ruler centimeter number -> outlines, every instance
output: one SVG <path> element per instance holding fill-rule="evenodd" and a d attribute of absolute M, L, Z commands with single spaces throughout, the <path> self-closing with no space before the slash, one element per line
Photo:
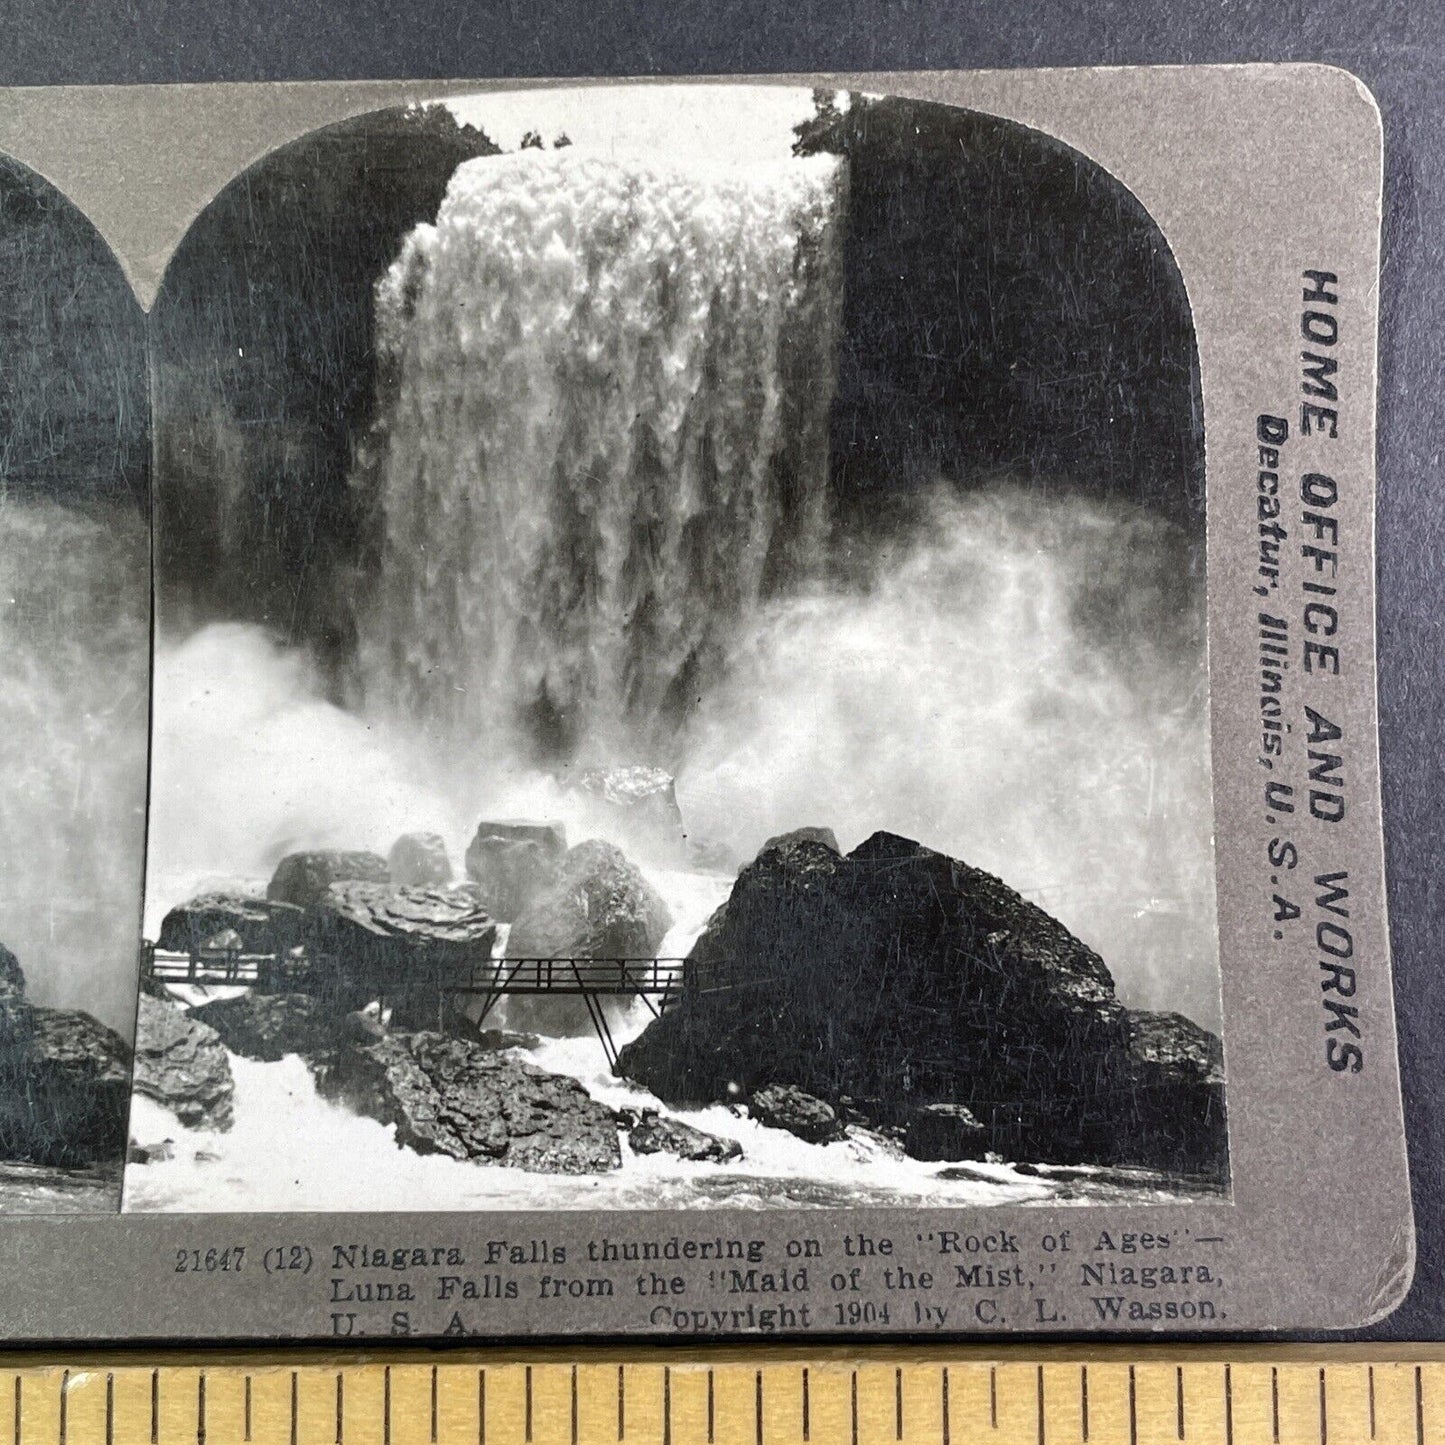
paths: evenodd
<path fill-rule="evenodd" d="M 954 1361 L 749 1357 L 734 1351 L 724 1358 L 679 1357 L 673 1361 L 549 1360 L 482 1363 L 447 1355 L 434 1361 L 253 1363 L 0 1365 L 0 1445 L 60 1445 L 1181 1445 L 1445 1445 L 1445 1362 L 1360 1361 L 1140 1359 Z"/>

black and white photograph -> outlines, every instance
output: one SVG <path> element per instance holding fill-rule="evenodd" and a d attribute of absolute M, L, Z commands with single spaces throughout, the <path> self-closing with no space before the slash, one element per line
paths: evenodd
<path fill-rule="evenodd" d="M 1211 777 L 1202 384 L 1190 302 L 1165 234 L 1104 166 L 1042 132 L 977 111 L 878 94 L 763 84 L 610 85 L 475 93 L 359 115 L 266 153 L 209 201 L 170 260 L 150 315 L 155 619 L 149 814 L 136 1045 L 123 1206 L 127 1212 L 736 1209 L 1139 1203 L 1229 1196 Z M 30 548 L 8 548 L 7 630 L 30 627 L 35 711 L 85 740 L 115 714 L 145 719 L 145 672 L 119 609 L 65 644 L 96 656 L 48 680 L 53 621 L 106 575 L 67 543 L 78 591 L 20 608 Z M 87 903 L 126 873 L 132 756 L 108 744 L 99 766 L 125 775 L 47 787 L 67 856 L 33 850 L 34 819 L 13 819 L 0 846 L 68 880 L 43 896 Z M 66 945 L 74 918 L 40 919 L 20 896 L 4 925 L 33 997 L 129 1029 L 130 976 Z M 70 498 L 12 494 L 0 520 L 49 540 L 92 525 Z M 4 744 L 35 767 L 63 759 L 25 741 L 24 714 Z"/>
<path fill-rule="evenodd" d="M 114 255 L 81 212 L 46 179 L 0 157 L 0 646 L 5 678 L 0 694 L 0 1214 L 113 1213 L 119 1209 L 130 1093 L 145 823 L 150 647 L 149 443 L 144 316 Z"/>

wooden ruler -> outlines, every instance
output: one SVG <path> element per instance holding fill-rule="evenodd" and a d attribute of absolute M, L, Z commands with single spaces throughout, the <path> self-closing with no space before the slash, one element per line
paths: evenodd
<path fill-rule="evenodd" d="M 268 1356 L 82 1357 L 0 1360 L 0 1445 L 1181 1445 L 1445 1445 L 1445 1353 L 1436 1350 L 1410 1357 L 1334 1350 L 1187 1353 L 1183 1350 L 1043 1352 L 779 1351 L 718 1351 L 484 1355 Z"/>

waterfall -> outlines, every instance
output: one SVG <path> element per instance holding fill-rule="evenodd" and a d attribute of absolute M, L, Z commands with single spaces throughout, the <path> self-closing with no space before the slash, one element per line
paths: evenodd
<path fill-rule="evenodd" d="M 377 288 L 379 392 L 375 422 L 356 464 L 379 549 L 360 580 L 360 673 L 367 712 L 410 719 L 453 756 L 490 761 L 671 761 L 680 725 L 762 605 L 811 572 L 827 540 L 828 417 L 841 301 L 841 166 L 828 157 L 708 170 L 527 150 L 463 164 L 455 173 L 434 225 L 418 226 Z"/>
<path fill-rule="evenodd" d="M 148 705 L 149 535 L 139 513 L 121 508 L 76 509 L 34 499 L 0 501 L 0 654 L 5 660 L 5 685 L 0 691 L 0 942 L 19 958 L 34 1003 L 84 1010 L 128 1037 L 135 1020 L 136 934 L 145 834 Z"/>

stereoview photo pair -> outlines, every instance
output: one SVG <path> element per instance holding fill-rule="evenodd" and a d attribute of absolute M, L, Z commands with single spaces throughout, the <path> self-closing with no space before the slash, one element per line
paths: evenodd
<path fill-rule="evenodd" d="M 1373 434 L 1380 137 L 1373 102 L 1343 72 L 1306 66 L 575 84 L 392 84 L 9 92 L 0 105 L 0 759 L 0 1229 L 39 1242 L 67 1215 L 58 1329 L 185 1335 L 219 1328 L 200 1293 L 226 1274 L 228 1334 L 1240 1327 L 1358 1324 L 1398 1302 L 1411 1262 L 1381 864 L 1373 664 Z M 1322 1270 L 1292 1220 L 1305 1205 L 1358 1247 Z M 20 1283 L 3 1329 L 33 1328 Z"/>

